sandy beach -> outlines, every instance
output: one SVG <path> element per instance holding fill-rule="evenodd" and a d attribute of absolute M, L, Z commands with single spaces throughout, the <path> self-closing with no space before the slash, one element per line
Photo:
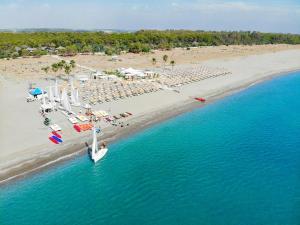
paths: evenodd
<path fill-rule="evenodd" d="M 207 47 L 188 50 L 178 49 L 166 52 L 157 51 L 151 54 L 143 55 L 128 54 L 119 56 L 120 62 L 111 62 L 109 56 L 89 55 L 80 55 L 68 59 L 74 59 L 79 65 L 99 70 L 103 70 L 123 67 L 144 68 L 162 68 L 162 62 L 158 61 L 156 65 L 151 64 L 151 57 L 161 59 L 163 54 L 168 54 L 170 58 L 176 61 L 175 69 L 188 69 L 200 65 L 209 68 L 223 68 L 231 74 L 206 79 L 178 87 L 176 92 L 169 90 L 164 90 L 95 105 L 94 109 L 107 111 L 113 114 L 125 112 L 131 112 L 134 116 L 126 118 L 124 122 L 131 125 L 124 127 L 115 127 L 103 122 L 101 126 L 104 134 L 101 139 L 111 143 L 149 126 L 197 107 L 202 107 L 211 102 L 257 83 L 288 72 L 300 69 L 300 46 L 280 45 L 273 46 L 229 46 Z M 61 126 L 64 139 L 64 143 L 58 146 L 52 144 L 48 139 L 50 129 L 43 124 L 42 118 L 38 112 L 39 102 L 26 103 L 26 99 L 29 82 L 33 82 L 42 87 L 47 87 L 52 80 L 46 79 L 54 76 L 51 72 L 47 75 L 41 73 L 40 68 L 59 60 L 51 56 L 46 56 L 38 59 L 32 59 L 0 60 L 0 102 L 1 106 L 0 133 L 0 184 L 22 176 L 57 162 L 86 152 L 84 142 L 90 142 L 91 136 L 90 132 L 76 133 L 64 115 L 57 113 L 50 115 L 51 119 Z M 74 74 L 88 74 L 89 70 L 77 67 Z M 203 97 L 207 99 L 207 103 L 203 104 L 195 101 L 193 97 Z M 168 66 L 169 72 L 173 70 Z"/>

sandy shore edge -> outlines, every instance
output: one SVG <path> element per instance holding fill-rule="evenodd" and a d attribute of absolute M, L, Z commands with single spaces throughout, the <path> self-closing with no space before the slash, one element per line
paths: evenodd
<path fill-rule="evenodd" d="M 255 85 L 272 79 L 276 77 L 299 71 L 300 67 L 298 70 L 293 69 L 285 71 L 269 74 L 262 78 L 249 82 L 245 83 L 238 87 L 225 90 L 221 90 L 207 97 L 207 103 L 201 104 L 192 100 L 177 103 L 172 109 L 164 109 L 153 112 L 155 113 L 148 114 L 134 118 L 130 122 L 130 126 L 126 128 L 109 128 L 104 130 L 105 134 L 101 138 L 109 143 L 113 143 L 143 130 L 149 127 L 184 113 L 191 111 L 196 108 L 203 107 L 225 97 L 246 89 Z M 34 159 L 28 160 L 21 164 L 15 167 L 6 169 L 8 170 L 0 175 L 0 186 L 8 184 L 16 180 L 24 178 L 35 173 L 37 173 L 48 168 L 56 165 L 65 161 L 86 153 L 87 149 L 83 143 L 74 144 L 70 147 L 68 147 L 62 151 L 53 153 L 46 156 L 40 156 Z"/>

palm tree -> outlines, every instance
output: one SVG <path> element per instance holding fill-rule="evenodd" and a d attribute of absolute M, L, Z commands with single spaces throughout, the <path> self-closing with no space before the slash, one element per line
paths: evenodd
<path fill-rule="evenodd" d="M 77 67 L 76 66 L 76 62 L 73 60 L 70 61 L 70 66 L 73 68 Z"/>
<path fill-rule="evenodd" d="M 156 58 L 153 57 L 152 60 L 152 64 L 155 65 L 157 61 Z"/>
<path fill-rule="evenodd" d="M 175 63 L 175 61 L 173 59 L 170 63 L 172 67 L 172 71 L 173 70 Z"/>
<path fill-rule="evenodd" d="M 59 64 L 55 63 L 51 65 L 51 70 L 56 74 L 59 69 L 58 65 Z"/>
<path fill-rule="evenodd" d="M 63 60 L 57 63 L 57 65 L 59 70 L 62 70 L 66 64 L 64 60 Z"/>
<path fill-rule="evenodd" d="M 57 63 L 58 70 L 60 70 L 60 71 L 65 69 L 65 67 L 67 64 L 65 60 L 61 60 L 61 61 Z"/>
<path fill-rule="evenodd" d="M 68 76 L 70 74 L 72 70 L 72 66 L 68 64 L 67 63 L 64 67 L 64 71 Z"/>
<path fill-rule="evenodd" d="M 166 63 L 168 59 L 168 55 L 164 55 L 163 58 L 164 64 L 164 68 L 165 70 Z"/>
<path fill-rule="evenodd" d="M 46 67 L 41 68 L 41 70 L 43 70 L 47 75 L 50 69 L 50 67 L 48 66 Z"/>

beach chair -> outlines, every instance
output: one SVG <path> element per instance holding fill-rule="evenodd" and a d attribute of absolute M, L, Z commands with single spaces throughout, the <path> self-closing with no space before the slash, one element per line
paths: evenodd
<path fill-rule="evenodd" d="M 78 122 L 78 121 L 75 117 L 71 117 L 67 119 L 72 123 L 73 124 L 79 123 Z"/>
<path fill-rule="evenodd" d="M 62 129 L 59 125 L 55 124 L 51 125 L 50 128 L 54 131 L 61 131 Z"/>

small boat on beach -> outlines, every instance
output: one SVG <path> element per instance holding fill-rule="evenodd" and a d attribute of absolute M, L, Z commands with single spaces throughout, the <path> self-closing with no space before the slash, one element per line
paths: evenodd
<path fill-rule="evenodd" d="M 206 102 L 206 99 L 198 97 L 194 99 L 198 101 L 200 102 L 204 102 L 202 103 Z"/>
<path fill-rule="evenodd" d="M 97 138 L 97 132 L 96 128 L 94 128 L 92 129 L 93 135 L 93 139 L 92 148 L 89 148 L 89 154 L 91 158 L 94 162 L 95 163 L 104 157 L 108 150 L 108 149 L 105 143 L 102 143 L 99 150 L 99 148 Z"/>

